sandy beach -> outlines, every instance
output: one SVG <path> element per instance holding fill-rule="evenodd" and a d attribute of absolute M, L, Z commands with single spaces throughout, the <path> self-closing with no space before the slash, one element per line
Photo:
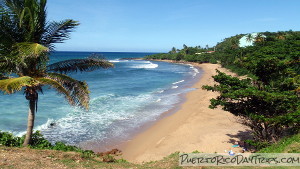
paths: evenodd
<path fill-rule="evenodd" d="M 235 75 L 219 65 L 206 63 L 205 64 L 189 63 L 203 70 L 203 74 L 199 81 L 194 84 L 193 88 L 197 89 L 185 94 L 186 101 L 182 104 L 177 112 L 160 120 L 125 144 L 120 147 L 123 153 L 123 158 L 131 162 L 141 163 L 155 160 L 159 160 L 177 151 L 184 152 L 192 152 L 196 150 L 200 152 L 211 153 L 218 152 L 222 153 L 226 150 L 240 151 L 240 149 L 232 147 L 234 141 L 240 140 L 247 132 L 247 128 L 237 122 L 235 117 L 231 113 L 221 110 L 221 108 L 213 109 L 208 108 L 211 98 L 218 96 L 218 93 L 208 91 L 201 89 L 202 85 L 213 85 L 214 83 L 213 79 L 211 76 L 216 74 L 215 68 L 228 74 Z"/>

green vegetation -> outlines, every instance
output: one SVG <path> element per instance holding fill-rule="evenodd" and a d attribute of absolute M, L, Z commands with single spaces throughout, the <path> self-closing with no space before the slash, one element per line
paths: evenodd
<path fill-rule="evenodd" d="M 247 75 L 247 78 L 241 79 L 227 75 L 219 71 L 217 75 L 213 77 L 215 81 L 219 83 L 218 85 L 202 87 L 205 89 L 220 93 L 220 96 L 215 99 L 211 99 L 211 103 L 210 108 L 215 108 L 221 106 L 223 109 L 232 113 L 240 118 L 242 124 L 249 126 L 253 133 L 254 141 L 247 141 L 260 148 L 265 147 L 271 143 L 275 143 L 282 137 L 299 133 L 300 125 L 300 98 L 300 66 L 299 62 L 300 54 L 300 32 L 288 31 L 284 32 L 269 32 L 257 33 L 256 36 L 249 34 L 241 34 L 228 38 L 214 46 L 215 52 L 198 54 L 195 52 L 191 53 L 185 52 L 191 49 L 197 49 L 199 53 L 209 49 L 197 48 L 190 48 L 185 46 L 182 50 L 177 50 L 177 53 L 171 52 L 168 54 L 158 54 L 146 57 L 148 59 L 166 59 L 188 61 L 202 63 L 204 62 L 219 63 L 224 67 L 228 68 L 241 75 Z M 253 45 L 245 47 L 239 47 L 239 40 L 245 35 L 248 42 L 253 42 Z"/>
<path fill-rule="evenodd" d="M 67 145 L 61 142 L 57 142 L 53 145 L 47 140 L 44 138 L 42 134 L 38 131 L 36 131 L 36 132 L 32 134 L 32 138 L 31 143 L 29 146 L 30 148 L 37 149 L 45 149 L 52 150 L 69 151 L 78 152 L 82 153 L 82 156 L 90 156 L 95 154 L 91 151 L 87 150 L 83 150 L 75 146 L 73 146 Z M 6 146 L 9 147 L 23 147 L 23 143 L 25 138 L 25 135 L 21 137 L 14 136 L 13 134 L 6 132 L 1 132 L 0 130 L 0 145 Z"/>
<path fill-rule="evenodd" d="M 163 53 L 151 55 L 144 57 L 147 59 L 151 59 L 168 60 L 185 61 L 201 63 L 209 63 L 207 62 L 213 63 L 217 63 L 215 57 L 211 57 L 214 55 L 214 48 L 209 48 L 207 45 L 204 49 L 200 46 L 192 47 L 188 47 L 185 45 L 183 45 L 183 49 L 179 50 L 174 47 L 172 49 L 169 53 Z"/>
<path fill-rule="evenodd" d="M 243 48 L 230 47 L 228 44 L 229 40 L 217 45 L 216 47 L 222 49 L 218 52 L 226 54 L 227 58 L 219 57 L 220 63 L 224 66 L 232 66 L 244 71 L 252 78 L 240 79 L 226 75 L 224 73 L 217 71 L 217 75 L 212 78 L 220 85 L 210 86 L 204 86 L 205 89 L 219 92 L 221 96 L 211 100 L 210 108 L 215 108 L 220 105 L 224 110 L 228 111 L 241 118 L 241 122 L 250 128 L 253 132 L 254 140 L 260 142 L 260 148 L 269 143 L 274 143 L 284 136 L 296 134 L 299 132 L 300 122 L 299 76 L 300 70 L 299 64 L 300 50 L 300 32 L 285 32 L 269 33 L 271 32 L 259 33 L 254 40 L 254 45 Z M 230 39 L 235 39 L 237 36 Z"/>
<path fill-rule="evenodd" d="M 67 60 L 49 65 L 49 52 L 54 49 L 54 43 L 61 43 L 69 38 L 69 33 L 79 25 L 77 21 L 71 20 L 66 20 L 58 22 L 50 22 L 46 21 L 46 0 L 3 0 L 0 4 L 0 90 L 7 94 L 12 94 L 23 89 L 27 100 L 29 101 L 29 106 L 27 132 L 23 145 L 26 146 L 32 142 L 32 138 L 35 116 L 37 110 L 38 94 L 42 92 L 42 86 L 47 85 L 55 89 L 58 93 L 63 94 L 70 104 L 81 106 L 88 109 L 89 99 L 89 91 L 86 83 L 72 78 L 66 75 L 66 73 L 81 71 L 80 72 L 96 70 L 98 68 L 108 68 L 114 65 L 104 60 L 93 57 L 85 59 L 81 59 Z"/>
<path fill-rule="evenodd" d="M 265 148 L 261 149 L 258 153 L 300 153 L 300 134 L 296 134 L 296 135 L 289 137 L 284 138 L 282 139 L 277 143 Z"/>

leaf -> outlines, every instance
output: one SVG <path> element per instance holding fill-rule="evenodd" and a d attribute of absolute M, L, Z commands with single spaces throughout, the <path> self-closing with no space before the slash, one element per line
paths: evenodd
<path fill-rule="evenodd" d="M 11 94 L 17 92 L 15 91 L 19 91 L 23 88 L 21 87 L 37 85 L 37 82 L 32 78 L 28 76 L 25 76 L 21 77 L 8 79 L 0 80 L 0 90 L 1 90 L 6 94 Z"/>
<path fill-rule="evenodd" d="M 47 25 L 43 34 L 42 38 L 42 42 L 43 44 L 51 49 L 53 49 L 53 46 L 50 44 L 57 43 L 61 43 L 66 40 L 69 39 L 70 35 L 69 34 L 80 24 L 76 21 L 72 20 L 68 19 L 69 20 L 66 20 L 58 22 L 52 22 Z"/>
<path fill-rule="evenodd" d="M 55 63 L 47 66 L 47 70 L 51 72 L 54 72 L 67 73 L 80 71 L 81 72 L 87 72 L 95 70 L 101 68 L 108 68 L 113 67 L 113 64 L 103 59 L 93 58 L 89 58 L 87 59 L 77 59 L 67 60 Z"/>
<path fill-rule="evenodd" d="M 36 58 L 46 53 L 47 52 L 49 52 L 49 49 L 46 47 L 42 45 L 37 43 L 24 42 L 22 43 L 18 43 L 14 46 L 17 48 L 18 54 L 20 56 L 24 58 L 27 58 L 32 57 Z"/>
<path fill-rule="evenodd" d="M 74 79 L 68 76 L 63 74 L 53 73 L 47 73 L 47 78 L 50 78 L 54 80 L 63 86 L 65 89 L 69 91 L 69 94 L 72 99 L 74 103 L 87 109 L 88 109 L 89 105 L 89 95 L 88 84 L 87 86 L 86 82 L 82 82 Z"/>
<path fill-rule="evenodd" d="M 36 78 L 36 80 L 40 82 L 40 83 L 44 85 L 48 85 L 55 89 L 60 93 L 65 95 L 66 99 L 67 99 L 72 106 L 73 104 L 74 106 L 75 102 L 70 95 L 70 91 L 68 90 L 61 84 L 58 81 L 45 77 L 41 78 Z"/>

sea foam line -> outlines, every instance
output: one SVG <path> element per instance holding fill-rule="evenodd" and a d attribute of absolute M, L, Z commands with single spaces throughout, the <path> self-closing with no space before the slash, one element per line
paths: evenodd
<path fill-rule="evenodd" d="M 172 89 L 174 89 L 178 88 L 178 86 L 172 86 Z"/>
<path fill-rule="evenodd" d="M 149 69 L 153 69 L 158 67 L 158 64 L 155 64 L 149 61 L 145 62 L 142 63 L 144 64 L 141 64 L 130 66 L 130 68 L 142 68 Z"/>
<path fill-rule="evenodd" d="M 186 80 L 182 80 L 172 83 L 173 85 L 184 82 Z"/>
<path fill-rule="evenodd" d="M 113 63 L 117 63 L 121 61 L 119 60 L 109 60 L 109 62 Z"/>

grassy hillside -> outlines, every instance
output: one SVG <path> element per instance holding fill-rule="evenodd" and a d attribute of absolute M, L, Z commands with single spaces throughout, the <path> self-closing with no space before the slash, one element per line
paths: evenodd
<path fill-rule="evenodd" d="M 284 138 L 280 141 L 279 142 L 272 145 L 268 147 L 264 148 L 259 151 L 259 153 L 300 153 L 300 134 L 297 134 L 291 137 L 288 137 Z"/>

